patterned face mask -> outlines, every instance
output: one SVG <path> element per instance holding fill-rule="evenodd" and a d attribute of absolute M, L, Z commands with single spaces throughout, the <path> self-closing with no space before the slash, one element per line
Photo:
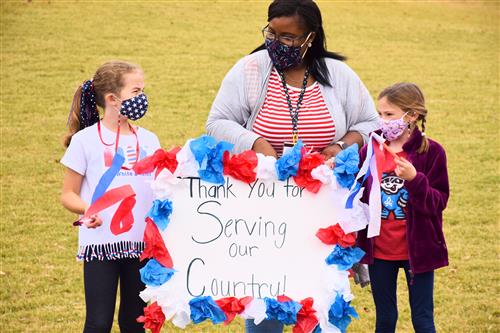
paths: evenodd
<path fill-rule="evenodd" d="M 393 141 L 400 137 L 403 133 L 406 128 L 408 128 L 408 123 L 404 121 L 405 114 L 401 118 L 393 120 L 385 121 L 380 118 L 379 121 L 379 126 L 383 134 L 384 138 L 389 141 Z"/>
<path fill-rule="evenodd" d="M 129 119 L 134 121 L 139 119 L 143 117 L 147 111 L 148 107 L 148 103 L 147 96 L 143 93 L 129 99 L 123 101 L 121 105 L 120 114 L 121 114 Z"/>
<path fill-rule="evenodd" d="M 290 46 L 280 43 L 279 40 L 272 40 L 265 38 L 265 45 L 269 55 L 274 65 L 278 71 L 283 71 L 289 68 L 295 67 L 300 64 L 303 58 L 300 53 L 301 49 L 305 42 L 301 45 L 297 46 Z M 311 33 L 306 37 L 306 42 L 307 42 Z"/>

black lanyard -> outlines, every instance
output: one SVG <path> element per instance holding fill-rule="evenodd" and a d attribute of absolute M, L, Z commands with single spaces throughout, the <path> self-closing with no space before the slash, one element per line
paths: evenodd
<path fill-rule="evenodd" d="M 281 78 L 285 93 L 287 101 L 292 122 L 292 140 L 294 145 L 298 139 L 298 130 L 299 110 L 303 99 L 307 84 L 309 75 L 308 69 L 306 69 L 300 94 L 297 103 L 296 107 L 294 111 L 288 89 L 285 79 L 284 72 L 278 71 Z"/>

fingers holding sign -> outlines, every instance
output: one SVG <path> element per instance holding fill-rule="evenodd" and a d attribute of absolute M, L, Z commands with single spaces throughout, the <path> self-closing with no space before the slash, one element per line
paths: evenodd
<path fill-rule="evenodd" d="M 102 225 L 103 223 L 102 219 L 101 219 L 97 214 L 90 217 L 90 221 L 86 223 L 85 222 L 86 227 L 91 229 L 96 228 Z"/>
<path fill-rule="evenodd" d="M 397 176 L 407 181 L 410 181 L 414 179 L 417 173 L 417 172 L 415 168 L 412 164 L 412 163 L 402 157 L 398 157 L 398 158 L 394 160 L 396 164 L 395 172 Z"/>
<path fill-rule="evenodd" d="M 85 226 L 90 229 L 93 229 L 98 227 L 102 225 L 103 223 L 102 219 L 96 214 L 88 217 L 84 217 L 79 220 L 76 221 L 72 224 L 75 226 Z"/>

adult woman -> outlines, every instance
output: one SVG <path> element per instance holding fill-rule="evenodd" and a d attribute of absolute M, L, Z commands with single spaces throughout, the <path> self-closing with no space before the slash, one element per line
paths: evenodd
<path fill-rule="evenodd" d="M 335 155 L 345 147 L 355 143 L 361 146 L 369 133 L 377 128 L 378 116 L 368 91 L 355 73 L 343 61 L 344 57 L 326 50 L 325 39 L 320 10 L 312 0 L 274 0 L 268 10 L 268 24 L 263 30 L 265 42 L 249 55 L 241 59 L 227 74 L 213 103 L 206 125 L 207 132 L 218 139 L 228 141 L 235 144 L 235 152 L 251 149 L 266 155 L 277 156 L 281 154 L 285 142 L 293 142 L 297 135 L 304 143 L 315 151 L 320 151 L 328 158 Z"/>
<path fill-rule="evenodd" d="M 370 132 L 376 129 L 378 116 L 368 91 L 354 72 L 342 62 L 344 57 L 326 50 L 320 10 L 312 0 L 274 0 L 268 9 L 268 25 L 262 30 L 265 42 L 249 55 L 240 60 L 227 74 L 212 106 L 206 125 L 207 133 L 219 139 L 235 144 L 234 153 L 250 149 L 263 154 L 277 157 L 282 154 L 284 147 L 300 138 L 309 149 L 320 152 L 328 159 L 353 143 L 361 146 Z M 247 332 L 282 332 L 282 324 L 275 321 L 265 321 L 256 327 L 252 321 L 247 321 Z"/>

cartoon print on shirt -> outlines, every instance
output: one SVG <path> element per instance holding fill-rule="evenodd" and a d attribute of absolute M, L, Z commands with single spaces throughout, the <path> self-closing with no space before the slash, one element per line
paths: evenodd
<path fill-rule="evenodd" d="M 407 205 L 408 199 L 408 193 L 406 189 L 404 189 L 404 180 L 398 177 L 393 173 L 383 173 L 382 177 L 381 188 L 382 211 L 381 215 L 382 219 L 388 219 L 391 212 L 393 213 L 394 219 L 399 220 L 406 220 L 406 215 L 404 209 Z"/>

